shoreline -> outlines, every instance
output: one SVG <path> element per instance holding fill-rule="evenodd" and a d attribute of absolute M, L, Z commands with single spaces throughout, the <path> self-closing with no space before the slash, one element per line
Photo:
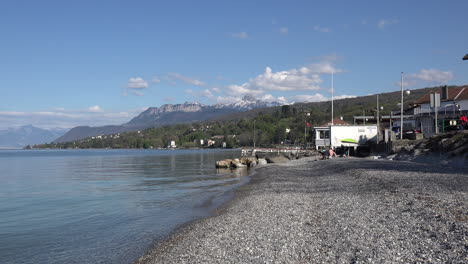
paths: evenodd
<path fill-rule="evenodd" d="M 266 168 L 274 164 L 270 164 L 268 165 L 260 165 L 256 167 L 235 169 L 233 170 L 244 170 L 247 176 L 242 176 L 247 178 L 246 182 L 242 183 L 240 186 L 230 189 L 220 196 L 222 200 L 218 205 L 212 205 L 208 206 L 208 216 L 193 220 L 179 225 L 175 228 L 166 236 L 155 241 L 145 254 L 132 262 L 132 264 L 142 264 L 151 263 L 151 262 L 161 249 L 167 246 L 174 241 L 179 239 L 180 236 L 189 231 L 198 223 L 202 223 L 208 219 L 222 215 L 233 205 L 237 199 L 240 199 L 241 192 L 247 192 L 246 188 L 250 188 L 251 185 L 255 184 L 254 181 L 259 180 L 252 177 L 256 175 L 257 170 Z M 218 197 L 211 197 L 210 203 L 217 198 Z M 225 169 L 229 171 L 233 169 Z"/>
<path fill-rule="evenodd" d="M 313 161 L 309 157 L 279 165 L 275 164 L 257 168 L 247 183 L 234 190 L 234 197 L 217 208 L 211 216 L 190 222 L 177 228 L 166 238 L 158 242 L 143 256 L 133 262 L 138 263 L 267 262 L 320 262 L 357 260 L 367 262 L 426 261 L 462 263 L 468 259 L 467 247 L 468 221 L 468 174 L 461 170 L 446 171 L 443 167 L 409 162 L 353 159 L 339 159 L 323 161 Z"/>

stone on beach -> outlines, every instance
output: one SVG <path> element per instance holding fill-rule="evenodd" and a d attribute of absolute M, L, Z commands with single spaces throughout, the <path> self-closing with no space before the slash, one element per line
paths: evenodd
<path fill-rule="evenodd" d="M 274 156 L 270 156 L 266 157 L 266 161 L 269 163 L 285 163 L 289 161 L 289 159 L 282 155 L 276 155 Z"/>

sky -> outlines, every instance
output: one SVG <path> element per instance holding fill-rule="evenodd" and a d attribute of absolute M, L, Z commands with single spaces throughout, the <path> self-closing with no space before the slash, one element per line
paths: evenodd
<path fill-rule="evenodd" d="M 177 1 L 86 1 L 43 1 L 1 0 L 0 5 L 0 129 L 30 124 L 44 128 L 68 128 L 80 125 L 95 126 L 125 123 L 148 107 L 188 102 L 199 102 L 204 104 L 231 103 L 241 99 L 245 95 L 252 95 L 259 99 L 284 103 L 322 101 L 331 99 L 331 76 L 333 71 L 335 97 L 342 98 L 400 90 L 400 73 L 404 71 L 404 87 L 410 89 L 441 85 L 468 85 L 468 62 L 461 59 L 468 51 L 468 1 L 294 1 Z"/>

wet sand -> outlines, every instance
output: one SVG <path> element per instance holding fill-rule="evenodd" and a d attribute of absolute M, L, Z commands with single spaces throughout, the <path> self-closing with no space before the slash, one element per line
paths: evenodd
<path fill-rule="evenodd" d="M 139 259 L 137 263 L 340 263 L 468 263 L 468 172 L 458 169 L 410 162 L 360 159 L 336 159 L 317 162 L 307 158 L 280 165 L 270 165 L 257 169 L 250 183 L 236 191 L 236 197 L 213 216 L 193 223 L 181 229 Z"/>

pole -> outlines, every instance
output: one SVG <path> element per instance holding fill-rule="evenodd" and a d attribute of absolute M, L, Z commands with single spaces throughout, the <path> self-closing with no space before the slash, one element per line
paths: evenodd
<path fill-rule="evenodd" d="M 332 93 L 331 102 L 331 124 L 334 125 L 333 121 L 334 117 L 334 104 L 333 106 L 334 102 L 334 73 L 332 70 L 332 76 L 331 80 L 332 84 L 331 93 Z"/>
<path fill-rule="evenodd" d="M 255 133 L 256 135 L 255 131 L 256 133 L 255 128 L 256 121 L 254 118 L 254 133 L 253 138 L 254 138 L 253 142 L 254 140 L 253 144 L 254 150 L 256 145 L 255 142 L 256 144 L 255 140 L 256 142 L 255 138 L 256 140 L 255 136 L 256 137 Z"/>
<path fill-rule="evenodd" d="M 305 122 L 307 122 L 305 118 L 304 127 L 305 125 L 304 134 L 304 141 L 306 147 L 307 145 L 306 139 L 307 135 L 307 123 Z"/>
<path fill-rule="evenodd" d="M 403 138 L 403 74 L 405 73 L 401 72 L 401 101 L 400 118 L 400 140 L 404 139 Z"/>
<path fill-rule="evenodd" d="M 365 115 L 365 110 L 363 110 L 363 124 L 366 125 L 365 121 L 366 122 L 365 118 L 366 120 Z"/>
<path fill-rule="evenodd" d="M 438 108 L 436 102 L 435 105 L 435 133 L 437 134 L 439 133 L 438 124 Z"/>
<path fill-rule="evenodd" d="M 377 93 L 377 131 L 378 129 L 377 134 L 377 142 L 381 141 L 380 140 L 380 133 L 379 118 L 379 96 Z"/>

